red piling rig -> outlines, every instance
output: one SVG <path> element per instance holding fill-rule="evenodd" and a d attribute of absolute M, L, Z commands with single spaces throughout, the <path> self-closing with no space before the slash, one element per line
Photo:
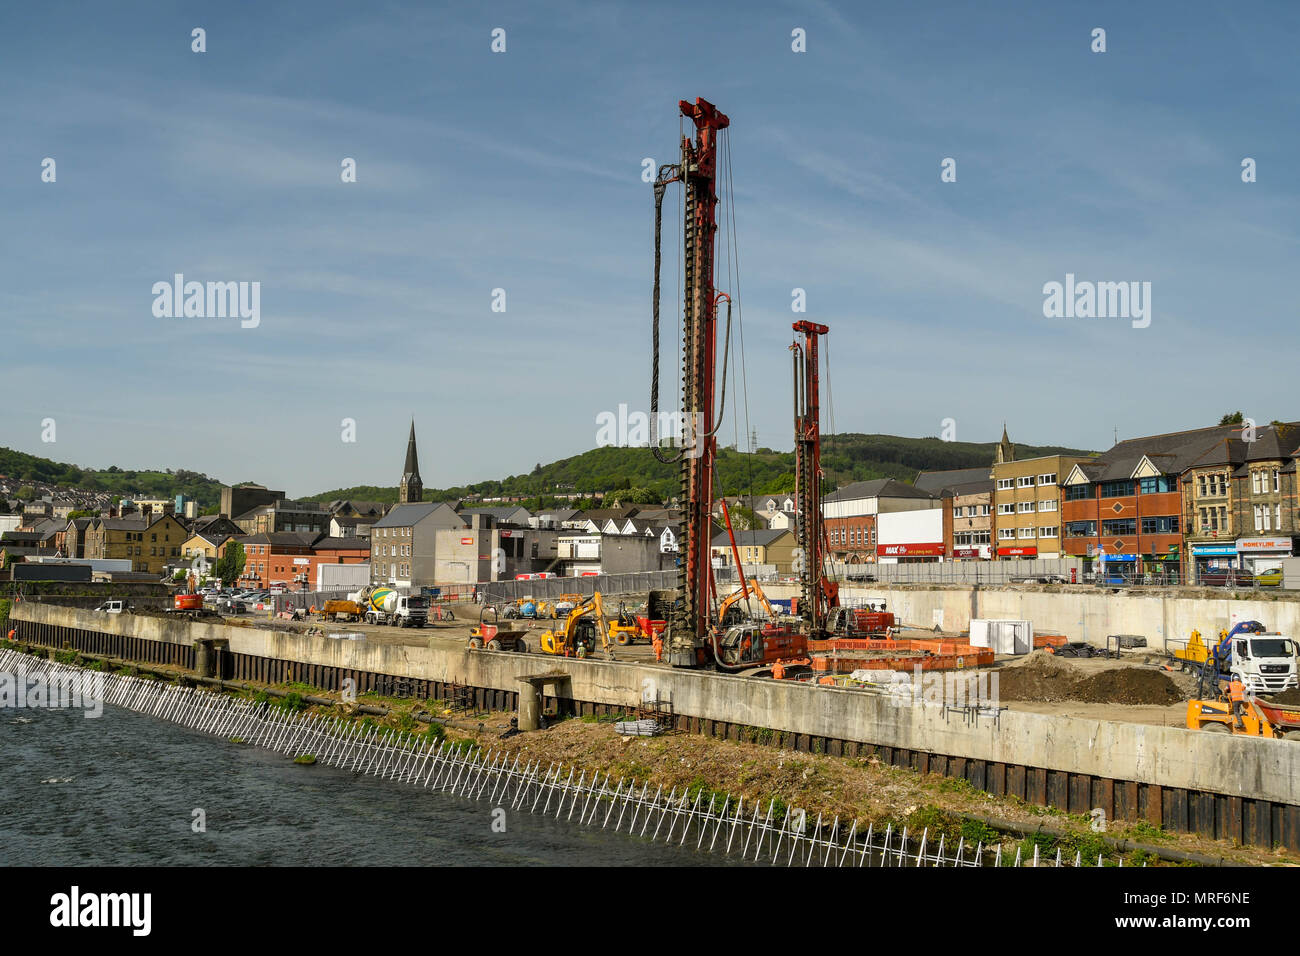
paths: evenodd
<path fill-rule="evenodd" d="M 657 410 L 658 357 L 657 334 L 659 237 L 658 228 L 664 186 L 678 180 L 684 187 L 684 282 L 682 375 L 683 451 L 680 455 L 682 527 L 679 583 L 683 603 L 674 613 L 668 631 L 668 661 L 675 667 L 695 667 L 705 662 L 710 628 L 711 544 L 709 534 L 716 466 L 715 388 L 717 383 L 716 324 L 718 302 L 714 285 L 714 253 L 716 226 L 717 133 L 730 125 L 728 117 L 704 99 L 678 102 L 681 113 L 695 123 L 695 140 L 683 136 L 681 165 L 661 167 L 656 183 L 655 373 L 652 388 L 652 416 Z"/>
<path fill-rule="evenodd" d="M 806 321 L 793 323 L 793 330 L 804 335 L 803 345 L 797 340 L 791 345 L 794 382 L 795 475 L 797 553 L 802 560 L 800 611 L 808 625 L 810 637 L 824 636 L 829 609 L 838 605 L 838 585 L 825 577 L 824 564 L 827 548 L 821 496 L 822 481 L 820 425 L 819 336 L 829 333 L 828 326 Z"/>

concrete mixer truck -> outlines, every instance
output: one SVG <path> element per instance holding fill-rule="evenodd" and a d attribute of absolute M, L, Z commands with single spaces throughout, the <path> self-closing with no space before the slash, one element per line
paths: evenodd
<path fill-rule="evenodd" d="M 402 627 L 424 627 L 428 617 L 428 601 L 424 596 L 402 594 L 392 588 L 379 586 L 366 588 L 349 597 L 363 606 L 365 619 L 368 623 L 391 625 Z"/>

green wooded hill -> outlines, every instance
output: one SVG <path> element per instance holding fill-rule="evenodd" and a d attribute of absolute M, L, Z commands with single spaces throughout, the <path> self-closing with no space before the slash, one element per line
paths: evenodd
<path fill-rule="evenodd" d="M 42 482 L 62 487 L 104 492 L 126 496 L 161 498 L 183 494 L 196 500 L 201 508 L 215 507 L 219 504 L 222 482 L 197 472 L 185 470 L 125 470 L 115 466 L 102 470 L 84 468 L 0 447 L 0 475 L 6 476 L 11 483 Z"/>
<path fill-rule="evenodd" d="M 529 473 L 454 488 L 425 489 L 425 500 L 450 500 L 476 494 L 490 497 L 506 495 L 533 498 L 548 507 L 548 495 L 626 490 L 625 500 L 636 503 L 658 503 L 675 495 L 679 486 L 678 465 L 660 463 L 648 448 L 601 447 L 549 464 L 538 463 Z M 990 465 L 997 443 L 946 442 L 939 439 L 849 433 L 823 437 L 823 462 L 830 489 L 856 481 L 889 477 L 911 483 L 919 471 L 958 469 Z M 719 475 L 724 494 L 767 494 L 793 490 L 794 453 L 762 448 L 747 456 L 730 447 L 719 450 Z M 397 487 L 361 486 L 324 492 L 306 500 L 326 501 L 339 498 L 355 498 L 389 503 L 397 501 Z M 1016 446 L 1017 459 L 1057 454 L 1085 456 L 1093 452 L 1054 446 Z"/>

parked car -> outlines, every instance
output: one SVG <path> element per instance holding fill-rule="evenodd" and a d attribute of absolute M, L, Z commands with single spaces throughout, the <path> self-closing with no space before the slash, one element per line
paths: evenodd
<path fill-rule="evenodd" d="M 1250 571 L 1234 568 L 1214 568 L 1202 572 L 1199 576 L 1197 583 L 1203 586 L 1214 587 L 1256 587 L 1255 577 Z"/>
<path fill-rule="evenodd" d="M 1255 576 L 1255 585 L 1261 587 L 1281 587 L 1283 580 L 1283 571 L 1280 567 L 1266 569 L 1259 571 Z"/>
<path fill-rule="evenodd" d="M 129 610 L 129 605 L 127 601 L 123 600 L 108 600 L 94 609 L 99 612 L 119 614 Z"/>

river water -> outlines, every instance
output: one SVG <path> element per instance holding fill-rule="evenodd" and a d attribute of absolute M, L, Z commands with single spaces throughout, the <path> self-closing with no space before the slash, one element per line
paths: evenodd
<path fill-rule="evenodd" d="M 319 765 L 299 766 L 283 755 L 219 739 L 144 715 L 108 706 L 99 718 L 86 719 L 79 710 L 0 709 L 0 865 L 596 865 L 702 865 L 723 863 L 721 856 L 506 808 L 505 833 L 493 832 L 493 805 Z M 204 811 L 205 831 L 194 832 L 195 810 Z"/>

